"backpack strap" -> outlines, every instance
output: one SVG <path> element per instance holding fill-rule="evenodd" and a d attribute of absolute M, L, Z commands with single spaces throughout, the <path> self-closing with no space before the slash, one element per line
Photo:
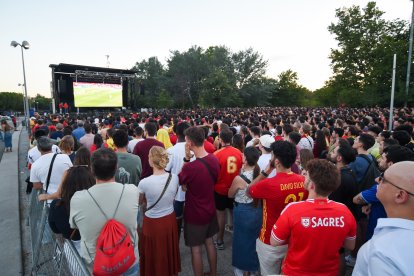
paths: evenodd
<path fill-rule="evenodd" d="M 213 184 L 215 184 L 217 180 L 216 179 L 212 173 L 211 170 L 210 166 L 209 166 L 205 160 L 202 159 L 204 158 L 198 158 L 196 159 L 202 162 L 202 163 L 207 169 L 213 182 Z"/>
<path fill-rule="evenodd" d="M 356 174 L 355 173 L 347 164 L 345 167 L 342 168 L 347 171 L 352 177 L 354 179 L 355 183 L 358 183 Z"/>
<path fill-rule="evenodd" d="M 46 181 L 46 188 L 45 193 L 47 194 L 48 189 L 50 182 L 51 174 L 54 162 L 58 153 L 57 154 L 56 152 L 52 158 L 48 173 Z"/>
<path fill-rule="evenodd" d="M 368 166 L 364 174 L 363 180 L 364 179 L 370 167 L 373 162 L 373 160 L 370 160 L 366 155 L 362 154 L 358 155 L 358 156 L 363 158 L 364 159 L 368 162 Z"/>
<path fill-rule="evenodd" d="M 109 218 L 108 217 L 104 212 L 95 199 L 91 194 L 88 189 L 87 191 L 88 193 L 92 199 L 99 209 L 106 219 L 108 222 Z M 125 186 L 124 184 L 123 187 L 123 188 L 119 199 L 113 216 L 112 218 L 115 218 L 120 202 L 124 192 Z"/>
<path fill-rule="evenodd" d="M 163 196 L 167 188 L 168 187 L 172 177 L 172 175 L 173 174 L 169 173 L 169 176 L 162 192 L 157 200 L 153 205 L 146 209 L 146 211 L 148 211 L 155 207 L 156 206 Z"/>

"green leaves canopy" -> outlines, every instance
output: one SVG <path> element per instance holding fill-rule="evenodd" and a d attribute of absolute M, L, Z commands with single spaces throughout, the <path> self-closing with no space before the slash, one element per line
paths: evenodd
<path fill-rule="evenodd" d="M 337 22 L 330 25 L 328 29 L 335 37 L 338 43 L 338 47 L 331 50 L 330 56 L 333 76 L 326 85 L 332 89 L 319 90 L 316 94 L 336 90 L 330 97 L 333 105 L 344 103 L 351 106 L 360 106 L 387 105 L 390 97 L 393 59 L 393 55 L 397 54 L 396 90 L 397 96 L 405 89 L 402 85 L 406 77 L 408 40 L 409 23 L 401 20 L 386 21 L 383 17 L 384 12 L 378 9 L 375 2 L 369 2 L 366 7 L 353 6 L 348 8 L 341 8 L 336 10 Z M 402 105 L 404 97 L 396 97 L 396 104 Z"/>

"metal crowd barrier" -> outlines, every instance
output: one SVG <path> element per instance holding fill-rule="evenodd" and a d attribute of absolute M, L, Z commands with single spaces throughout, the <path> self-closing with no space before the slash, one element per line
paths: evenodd
<path fill-rule="evenodd" d="M 40 193 L 38 190 L 32 190 L 29 203 L 30 208 L 28 221 L 30 229 L 32 252 L 32 266 L 31 275 L 63 275 L 86 276 L 90 274 L 83 260 L 80 256 L 73 242 L 64 238 L 60 235 L 53 233 L 49 226 L 47 219 L 49 212 L 49 207 L 46 201 L 40 203 L 37 198 Z"/>

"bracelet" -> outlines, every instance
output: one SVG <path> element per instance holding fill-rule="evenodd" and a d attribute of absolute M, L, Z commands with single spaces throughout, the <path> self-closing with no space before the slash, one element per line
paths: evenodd
<path fill-rule="evenodd" d="M 269 175 L 263 170 L 262 169 L 261 173 L 263 176 L 267 178 Z"/>
<path fill-rule="evenodd" d="M 187 163 L 188 161 L 189 163 L 191 159 L 186 159 L 184 156 L 183 161 Z"/>

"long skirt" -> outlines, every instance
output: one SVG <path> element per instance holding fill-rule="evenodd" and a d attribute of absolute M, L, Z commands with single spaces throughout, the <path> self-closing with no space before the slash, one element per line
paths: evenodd
<path fill-rule="evenodd" d="M 5 132 L 4 135 L 4 139 L 5 147 L 8 148 L 12 148 L 12 133 L 10 132 Z"/>
<path fill-rule="evenodd" d="M 149 218 L 144 216 L 143 226 L 140 244 L 141 245 L 140 254 L 140 276 L 151 275 L 151 276 L 158 275 L 177 275 L 181 271 L 180 254 L 179 250 L 178 233 L 175 212 L 171 214 L 160 218 Z"/>
<path fill-rule="evenodd" d="M 233 212 L 233 224 L 234 222 L 233 231 L 232 260 L 233 266 L 243 271 L 249 271 L 251 272 L 259 270 L 259 262 L 256 250 L 256 240 L 259 235 L 262 223 L 262 208 L 259 206 L 254 208 L 253 203 L 248 204 L 236 203 Z"/>

